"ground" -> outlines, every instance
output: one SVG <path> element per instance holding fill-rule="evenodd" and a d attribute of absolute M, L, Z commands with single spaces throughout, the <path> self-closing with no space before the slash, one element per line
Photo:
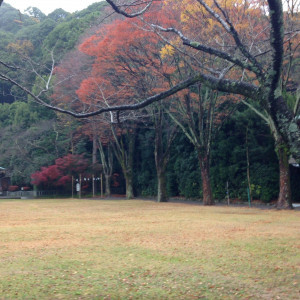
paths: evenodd
<path fill-rule="evenodd" d="M 242 207 L 205 207 L 189 203 L 156 203 L 152 201 L 132 200 L 43 200 L 0 200 L 0 254 L 1 258 L 0 271 L 0 299 L 299 299 L 300 225 L 300 211 L 281 211 Z"/>

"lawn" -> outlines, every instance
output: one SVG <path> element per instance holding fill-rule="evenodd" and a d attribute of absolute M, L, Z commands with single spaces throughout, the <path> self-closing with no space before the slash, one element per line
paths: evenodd
<path fill-rule="evenodd" d="M 199 205 L 176 203 L 160 203 L 138 200 L 62 200 L 0 200 L 0 299 L 300 299 L 299 287 L 300 241 L 300 211 L 283 211 L 228 207 L 204 207 Z"/>

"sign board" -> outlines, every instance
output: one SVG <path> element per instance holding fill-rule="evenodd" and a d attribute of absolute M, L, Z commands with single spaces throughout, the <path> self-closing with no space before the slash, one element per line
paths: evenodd
<path fill-rule="evenodd" d="M 78 182 L 76 185 L 76 191 L 79 192 L 80 190 L 80 184 Z"/>

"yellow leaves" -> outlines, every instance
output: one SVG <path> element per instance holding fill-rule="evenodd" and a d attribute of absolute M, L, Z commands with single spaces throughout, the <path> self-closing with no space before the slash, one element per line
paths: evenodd
<path fill-rule="evenodd" d="M 8 50 L 19 54 L 25 55 L 29 55 L 34 49 L 33 45 L 30 41 L 26 40 L 20 41 L 20 40 L 15 43 L 9 43 L 7 47 Z"/>
<path fill-rule="evenodd" d="M 182 43 L 181 39 L 178 37 L 177 37 L 169 42 L 172 44 L 167 44 L 163 47 L 161 48 L 160 52 L 160 56 L 163 60 L 164 59 L 168 57 L 172 57 L 174 54 L 176 50 L 176 47 L 180 47 L 180 46 Z"/>
<path fill-rule="evenodd" d="M 181 21 L 182 23 L 186 23 L 189 22 L 190 18 L 195 16 L 199 13 L 201 8 L 197 5 L 194 3 L 190 3 L 192 4 L 187 4 L 181 14 Z"/>
<path fill-rule="evenodd" d="M 160 51 L 160 55 L 162 59 L 166 58 L 168 56 L 173 56 L 173 55 L 175 51 L 174 47 L 168 44 L 166 44 Z"/>

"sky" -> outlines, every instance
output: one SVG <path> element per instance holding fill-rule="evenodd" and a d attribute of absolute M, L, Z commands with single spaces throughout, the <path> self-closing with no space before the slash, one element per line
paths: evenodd
<path fill-rule="evenodd" d="M 53 11 L 58 8 L 61 8 L 70 13 L 81 10 L 87 7 L 91 4 L 96 2 L 100 2 L 100 0 L 4 0 L 4 3 L 8 3 L 9 4 L 15 8 L 20 10 L 22 14 L 26 8 L 30 7 L 30 6 L 39 8 L 43 13 L 47 15 Z"/>

